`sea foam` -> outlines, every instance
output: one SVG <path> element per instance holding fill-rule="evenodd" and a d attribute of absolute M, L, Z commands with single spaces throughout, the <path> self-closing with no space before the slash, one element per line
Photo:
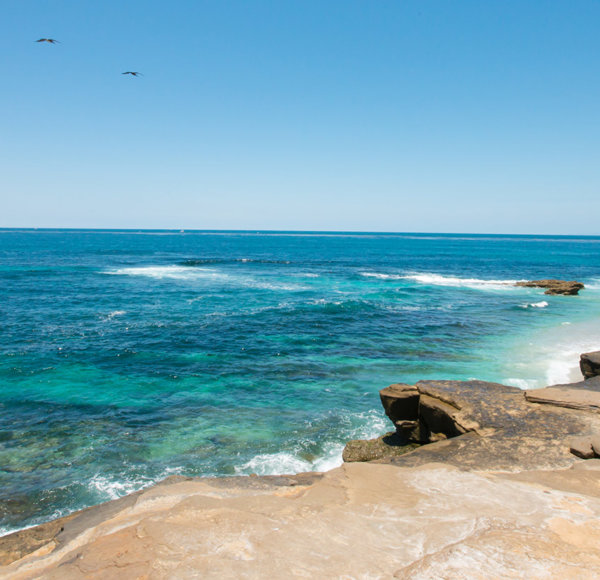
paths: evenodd
<path fill-rule="evenodd" d="M 146 277 L 157 280 L 176 280 L 192 282 L 196 281 L 205 282 L 216 282 L 229 285 L 258 289 L 280 291 L 299 291 L 309 289 L 299 284 L 280 282 L 272 282 L 264 277 L 257 277 L 223 272 L 213 268 L 193 267 L 174 265 L 166 266 L 151 266 L 127 267 L 104 271 L 104 274 Z"/>
<path fill-rule="evenodd" d="M 524 309 L 531 308 L 544 308 L 548 306 L 550 304 L 546 301 L 539 301 L 541 302 L 532 303 L 528 303 L 520 305 L 520 307 Z"/>
<path fill-rule="evenodd" d="M 354 420 L 359 422 L 359 426 L 351 430 L 344 438 L 344 442 L 336 441 L 329 441 L 324 444 L 322 454 L 311 462 L 300 455 L 300 449 L 293 452 L 289 451 L 284 451 L 268 454 L 258 454 L 244 464 L 235 467 L 236 474 L 240 475 L 254 473 L 258 475 L 280 475 L 300 473 L 310 471 L 325 472 L 340 466 L 343 464 L 342 454 L 346 441 L 354 439 L 371 439 L 380 435 L 384 432 L 387 426 L 387 420 L 378 410 L 354 414 L 346 419 L 349 421 Z"/>
<path fill-rule="evenodd" d="M 395 274 L 372 272 L 361 272 L 360 274 L 365 277 L 370 277 L 387 280 L 412 280 L 425 285 L 430 285 L 452 287 L 464 287 L 480 289 L 502 289 L 516 285 L 517 280 L 489 280 L 474 278 L 462 278 L 454 276 L 447 276 L 438 274 L 428 273 Z"/>

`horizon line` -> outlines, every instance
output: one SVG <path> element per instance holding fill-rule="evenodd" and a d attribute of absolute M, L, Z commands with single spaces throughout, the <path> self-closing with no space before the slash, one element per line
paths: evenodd
<path fill-rule="evenodd" d="M 406 235 L 425 236 L 429 235 L 458 236 L 470 236 L 527 237 L 536 236 L 540 237 L 589 238 L 595 238 L 600 237 L 600 233 L 596 234 L 563 234 L 541 233 L 502 233 L 480 232 L 445 232 L 423 231 L 380 231 L 358 230 L 304 230 L 284 229 L 280 230 L 270 229 L 213 229 L 191 228 L 147 228 L 75 227 L 0 227 L 0 232 L 11 233 L 15 232 L 32 233 L 36 232 L 75 233 L 81 232 L 98 233 L 161 233 L 184 234 L 226 234 L 267 235 L 305 235 L 309 234 L 326 235 L 382 235 L 399 236 Z"/>

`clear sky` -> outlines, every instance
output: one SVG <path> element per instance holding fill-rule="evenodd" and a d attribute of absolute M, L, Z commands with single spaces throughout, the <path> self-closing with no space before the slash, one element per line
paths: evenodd
<path fill-rule="evenodd" d="M 0 7 L 0 188 L 0 227 L 71 227 L 329 230 L 600 234 L 600 2 L 596 0 L 493 1 L 445 0 L 126 0 L 2 0 Z M 56 38 L 61 44 L 35 43 L 41 37 Z M 121 75 L 123 71 L 141 71 L 144 77 Z"/>

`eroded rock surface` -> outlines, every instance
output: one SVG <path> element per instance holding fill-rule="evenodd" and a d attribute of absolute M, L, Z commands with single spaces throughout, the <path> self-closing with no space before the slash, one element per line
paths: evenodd
<path fill-rule="evenodd" d="M 529 574 L 539 578 L 596 578 L 600 573 L 600 511 L 599 466 L 582 462 L 587 469 L 573 468 L 558 472 L 533 472 L 514 474 L 469 472 L 448 465 L 434 464 L 404 469 L 385 464 L 351 463 L 309 480 L 287 478 L 285 486 L 257 478 L 236 478 L 224 486 L 211 479 L 177 480 L 138 493 L 133 504 L 98 519 L 91 508 L 80 520 L 77 533 L 69 533 L 76 520 L 68 521 L 55 546 L 2 568 L 3 577 L 19 580 L 42 578 L 66 580 L 89 578 L 131 579 L 138 578 L 430 578 L 515 578 Z M 85 519 L 93 517 L 92 524 L 86 527 Z"/>
<path fill-rule="evenodd" d="M 526 281 L 517 282 L 516 285 L 523 287 L 535 287 L 546 288 L 545 294 L 550 295 L 577 295 L 580 290 L 584 288 L 584 284 L 576 281 L 569 281 L 550 279 L 546 279 L 542 280 Z"/>

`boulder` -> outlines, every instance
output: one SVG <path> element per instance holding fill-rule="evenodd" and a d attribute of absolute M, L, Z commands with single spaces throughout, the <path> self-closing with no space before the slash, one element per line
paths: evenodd
<path fill-rule="evenodd" d="M 596 352 L 584 353 L 580 355 L 580 368 L 582 373 L 586 379 L 591 378 L 596 376 L 600 376 L 600 351 L 594 351 Z"/>
<path fill-rule="evenodd" d="M 552 295 L 577 295 L 579 291 L 584 288 L 584 284 L 576 281 L 569 281 L 550 279 L 546 279 L 542 280 L 526 281 L 517 282 L 515 286 L 526 287 L 533 287 L 546 288 L 545 294 Z"/>
<path fill-rule="evenodd" d="M 390 432 L 376 439 L 366 440 L 352 440 L 347 443 L 343 451 L 342 457 L 344 462 L 363 462 L 379 460 L 388 460 L 412 451 L 420 445 L 413 443 L 409 443 L 395 432 Z"/>
<path fill-rule="evenodd" d="M 393 384 L 379 391 L 381 401 L 386 414 L 395 425 L 397 421 L 410 420 L 414 420 L 417 418 L 419 399 L 419 391 L 414 385 L 410 385 L 400 383 Z"/>
<path fill-rule="evenodd" d="M 594 449 L 593 449 L 591 441 L 589 437 L 574 437 L 570 442 L 570 452 L 574 455 L 580 458 L 585 459 L 590 459 L 595 457 Z"/>

